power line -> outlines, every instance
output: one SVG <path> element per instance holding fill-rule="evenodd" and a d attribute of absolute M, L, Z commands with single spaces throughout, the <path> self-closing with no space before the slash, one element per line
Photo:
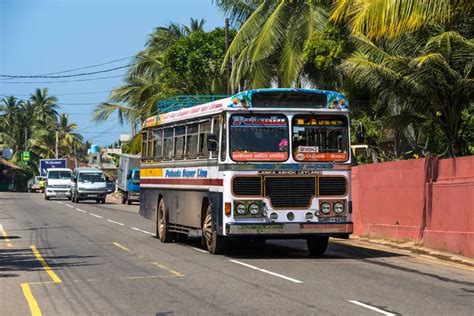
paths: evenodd
<path fill-rule="evenodd" d="M 79 103 L 71 102 L 57 102 L 57 105 L 61 106 L 64 105 L 96 105 L 100 103 L 101 102 L 95 102 L 83 103 L 77 102 Z"/>
<path fill-rule="evenodd" d="M 56 75 L 52 76 L 44 75 L 0 75 L 0 77 L 9 78 L 67 78 L 72 77 L 87 76 L 102 73 L 109 72 L 129 67 L 131 64 L 121 66 L 107 69 L 98 71 L 84 73 L 65 75 Z"/>
<path fill-rule="evenodd" d="M 71 80 L 51 81 L 34 81 L 30 82 L 14 81 L 13 82 L 9 81 L 0 81 L 0 83 L 11 84 L 53 84 L 58 83 L 77 82 L 82 82 L 107 79 L 123 77 L 123 75 L 116 75 L 114 76 L 109 76 L 93 78 L 83 79 Z"/>
<path fill-rule="evenodd" d="M 98 91 L 82 92 L 68 93 L 52 94 L 55 96 L 61 96 L 78 95 L 87 95 L 94 94 L 109 93 L 112 91 L 110 90 L 106 90 L 104 91 Z M 5 96 L 12 96 L 10 95 L 17 96 L 31 96 L 31 94 L 20 94 L 14 93 L 8 94 L 0 93 L 0 95 Z"/>

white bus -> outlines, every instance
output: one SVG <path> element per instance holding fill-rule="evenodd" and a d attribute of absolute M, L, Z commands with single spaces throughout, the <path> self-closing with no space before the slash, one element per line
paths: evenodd
<path fill-rule="evenodd" d="M 348 105 L 347 98 L 337 92 L 305 89 L 259 89 L 242 92 L 230 97 L 161 114 L 149 118 L 143 123 L 142 136 L 142 159 L 140 177 L 141 193 L 140 214 L 149 219 L 156 221 L 156 235 L 163 242 L 169 242 L 185 235 L 202 236 L 210 253 L 216 254 L 224 252 L 229 238 L 263 240 L 271 238 L 280 239 L 297 238 L 306 239 L 311 255 L 323 255 L 326 249 L 329 237 L 348 238 L 353 231 L 351 218 L 352 208 L 350 187 L 351 179 L 351 165 Z"/>

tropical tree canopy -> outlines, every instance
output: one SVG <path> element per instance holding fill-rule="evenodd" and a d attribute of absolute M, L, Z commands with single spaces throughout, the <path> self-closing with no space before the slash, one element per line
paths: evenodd
<path fill-rule="evenodd" d="M 59 156 L 74 155 L 74 148 L 80 152 L 84 149 L 83 139 L 81 135 L 75 132 L 77 125 L 69 121 L 67 115 L 63 114 L 58 115 L 57 97 L 49 96 L 47 89 L 36 89 L 28 100 L 19 100 L 13 96 L 6 97 L 0 100 L 0 144 L 4 147 L 12 148 L 14 153 L 13 160 L 32 172 L 36 172 L 39 159 L 44 158 L 55 158 L 56 130 L 58 131 L 58 141 Z M 21 151 L 28 150 L 32 158 L 31 162 L 26 164 L 20 161 Z"/>
<path fill-rule="evenodd" d="M 337 23 L 345 23 L 353 35 L 358 36 L 362 35 L 375 40 L 383 38 L 393 39 L 400 36 L 428 27 L 437 27 L 441 25 L 446 30 L 453 30 L 459 22 L 466 19 L 469 15 L 473 5 L 472 0 L 359 0 L 334 0 L 333 9 L 330 16 L 331 20 Z"/>
<path fill-rule="evenodd" d="M 461 154 L 461 148 L 467 148 L 460 144 L 462 138 L 460 132 L 462 121 L 462 112 L 468 108 L 473 96 L 474 82 L 472 71 L 474 64 L 474 43 L 466 39 L 456 32 L 444 32 L 428 38 L 400 38 L 385 45 L 381 48 L 366 38 L 360 37 L 355 40 L 357 51 L 341 65 L 342 70 L 361 86 L 369 87 L 372 92 L 377 95 L 379 104 L 386 106 L 386 110 L 390 113 L 390 125 L 404 131 L 405 135 L 415 143 L 414 130 L 421 128 L 420 124 L 424 121 L 430 122 L 441 127 L 449 144 L 449 153 L 453 156 Z M 413 148 L 419 152 L 423 147 Z"/>
<path fill-rule="evenodd" d="M 303 53 L 305 44 L 313 32 L 323 30 L 326 26 L 329 1 L 310 0 L 298 1 L 287 0 L 269 1 L 227 1 L 223 0 L 215 2 L 224 12 L 230 14 L 234 21 L 241 21 L 245 19 L 227 52 L 222 68 L 228 63 L 233 62 L 232 73 L 232 81 L 234 89 L 243 81 L 246 87 L 252 88 L 269 86 L 272 79 L 276 79 L 280 86 L 288 87 L 296 85 L 303 68 Z M 255 8 L 251 14 L 251 8 Z"/>
<path fill-rule="evenodd" d="M 149 36 L 145 49 L 136 55 L 125 79 L 125 84 L 113 90 L 109 97 L 108 102 L 103 102 L 96 107 L 93 120 L 100 122 L 108 119 L 113 113 L 117 113 L 119 122 L 131 124 L 132 135 L 136 135 L 140 122 L 157 111 L 156 105 L 158 101 L 178 94 L 220 94 L 226 91 L 225 78 L 220 71 L 225 52 L 225 38 L 223 29 L 218 28 L 210 32 L 204 32 L 204 20 L 191 19 L 190 26 L 172 23 L 162 27 L 158 27 Z"/>

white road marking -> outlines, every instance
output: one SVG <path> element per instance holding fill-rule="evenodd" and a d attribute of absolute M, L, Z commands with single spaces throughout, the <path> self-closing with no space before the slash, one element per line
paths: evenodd
<path fill-rule="evenodd" d="M 114 221 L 110 219 L 108 219 L 106 220 L 112 223 L 117 224 L 121 226 L 124 226 L 124 224 L 119 222 Z"/>
<path fill-rule="evenodd" d="M 284 279 L 295 283 L 303 283 L 302 281 L 289 277 L 270 271 L 253 266 L 249 264 L 244 263 L 236 260 L 229 260 L 229 261 L 246 267 L 265 273 Z"/>
<path fill-rule="evenodd" d="M 205 251 L 205 250 L 194 247 L 191 248 L 193 249 L 200 252 L 207 253 L 209 252 L 207 251 Z"/>
<path fill-rule="evenodd" d="M 89 215 L 99 218 L 104 218 L 101 216 L 93 213 L 89 213 Z"/>
<path fill-rule="evenodd" d="M 85 213 L 87 212 L 81 209 L 77 208 L 75 209 L 78 211 L 84 213 Z"/>
<path fill-rule="evenodd" d="M 382 314 L 388 316 L 395 316 L 396 314 L 385 311 L 381 309 L 364 303 L 354 300 L 349 300 L 349 302 L 350 302 L 357 305 L 364 307 L 371 310 Z"/>
<path fill-rule="evenodd" d="M 56 203 L 63 204 L 64 204 L 64 203 L 60 201 L 56 201 Z"/>
<path fill-rule="evenodd" d="M 135 227 L 131 227 L 131 229 L 145 233 L 150 235 L 154 235 L 156 234 L 146 231 L 145 231 Z"/>
<path fill-rule="evenodd" d="M 74 208 L 74 206 L 67 204 L 65 204 L 66 206 L 70 208 Z"/>

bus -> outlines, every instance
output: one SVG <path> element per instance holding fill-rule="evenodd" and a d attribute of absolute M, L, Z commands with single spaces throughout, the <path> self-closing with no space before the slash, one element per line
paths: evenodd
<path fill-rule="evenodd" d="M 353 231 L 351 193 L 351 164 L 348 105 L 348 99 L 338 92 L 307 89 L 268 89 L 243 91 L 229 97 L 191 106 L 183 105 L 178 109 L 147 118 L 142 125 L 142 151 L 140 177 L 141 194 L 140 215 L 156 222 L 156 236 L 163 242 L 170 242 L 186 235 L 201 237 L 210 254 L 219 254 L 225 251 L 230 239 L 255 240 L 278 239 L 305 239 L 311 255 L 322 256 L 327 248 L 329 237 L 348 238 Z"/>

